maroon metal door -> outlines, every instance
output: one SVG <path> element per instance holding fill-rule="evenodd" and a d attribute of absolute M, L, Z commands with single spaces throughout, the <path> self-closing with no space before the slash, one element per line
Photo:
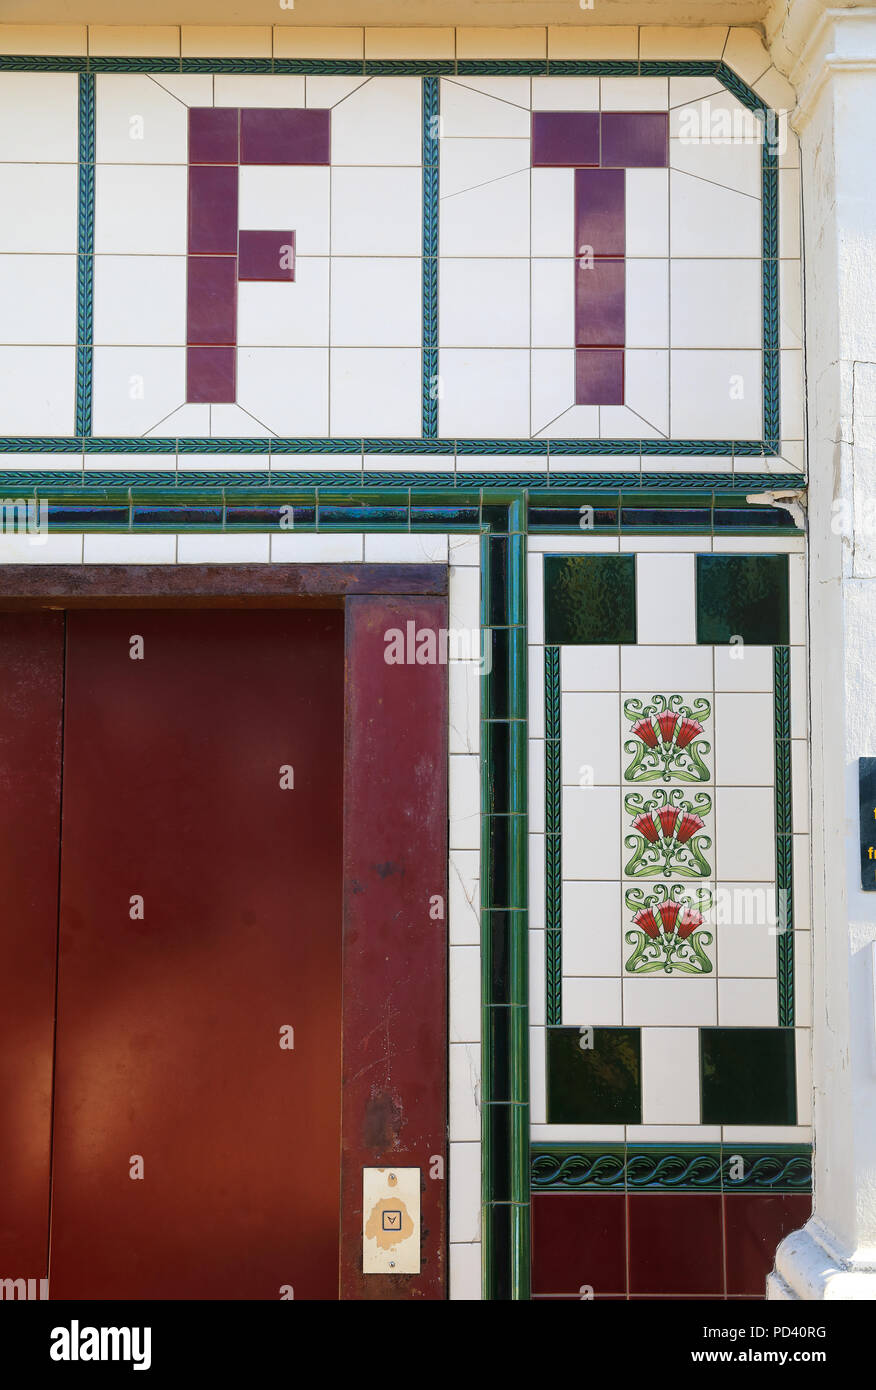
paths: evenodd
<path fill-rule="evenodd" d="M 341 826 L 343 735 L 343 615 L 338 611 L 115 611 L 68 613 L 50 1280 L 52 1298 L 277 1299 L 338 1297 L 341 1051 Z"/>

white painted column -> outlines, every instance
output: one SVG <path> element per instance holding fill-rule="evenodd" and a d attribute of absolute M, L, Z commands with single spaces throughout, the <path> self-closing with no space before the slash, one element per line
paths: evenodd
<path fill-rule="evenodd" d="M 876 936 L 876 894 L 860 891 L 857 758 L 876 754 L 876 8 L 829 9 L 817 0 L 781 0 L 771 38 L 774 58 L 798 90 L 798 108 L 793 120 L 802 144 L 809 474 L 814 1012 L 813 1054 L 815 1158 L 815 1211 L 805 1228 L 786 1237 L 779 1249 L 766 1296 L 771 1299 L 876 1299 L 876 1032 L 873 965 Z"/>

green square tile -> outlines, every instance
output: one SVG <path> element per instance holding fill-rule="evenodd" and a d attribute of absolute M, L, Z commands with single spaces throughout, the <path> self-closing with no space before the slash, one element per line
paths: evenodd
<path fill-rule="evenodd" d="M 591 1029 L 551 1027 L 547 1029 L 547 1123 L 630 1124 L 641 1123 L 641 1057 L 640 1030 L 636 1028 L 610 1028 L 598 1027 Z M 581 1045 L 592 1041 L 592 1046 Z"/>
<path fill-rule="evenodd" d="M 697 641 L 701 644 L 726 644 L 736 637 L 751 645 L 786 645 L 789 640 L 789 588 L 787 555 L 711 555 L 696 556 Z"/>
<path fill-rule="evenodd" d="M 635 644 L 636 638 L 635 556 L 631 555 L 579 555 L 569 556 L 549 555 L 544 561 L 545 643 L 550 644 Z"/>
<path fill-rule="evenodd" d="M 700 1028 L 700 1063 L 703 1124 L 772 1125 L 797 1125 L 794 1029 L 782 1028 Z"/>

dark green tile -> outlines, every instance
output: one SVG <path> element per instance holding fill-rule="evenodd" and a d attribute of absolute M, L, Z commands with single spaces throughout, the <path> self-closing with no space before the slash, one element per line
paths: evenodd
<path fill-rule="evenodd" d="M 610 1028 L 598 1027 L 591 1029 L 553 1027 L 547 1029 L 547 1123 L 617 1124 L 622 1123 L 641 1124 L 641 1093 L 640 1030 L 636 1028 Z M 592 1036 L 592 1046 L 580 1046 Z"/>
<path fill-rule="evenodd" d="M 795 1063 L 795 1037 L 793 1028 L 704 1028 L 700 1030 L 700 1048 L 702 1124 L 775 1125 L 795 1125 L 797 1121 Z"/>
<path fill-rule="evenodd" d="M 742 638 L 744 642 L 755 645 L 783 645 L 789 642 L 789 610 L 788 555 L 698 555 L 696 575 L 697 589 L 697 641 L 701 644 L 727 644 L 734 638 Z"/>
<path fill-rule="evenodd" d="M 636 638 L 635 559 L 633 555 L 577 555 L 573 556 L 545 556 L 544 567 L 545 639 L 546 644 L 635 644 Z"/>

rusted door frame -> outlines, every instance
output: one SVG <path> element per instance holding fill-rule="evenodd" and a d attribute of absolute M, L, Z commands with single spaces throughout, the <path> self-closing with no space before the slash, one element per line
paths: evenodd
<path fill-rule="evenodd" d="M 0 565 L 0 611 L 88 608 L 227 607 L 342 607 L 345 611 L 345 674 L 342 1161 L 339 1297 L 349 1299 L 439 1299 L 446 1296 L 447 1154 L 447 671 L 438 662 L 390 664 L 384 659 L 387 628 L 447 628 L 448 571 L 443 565 L 370 564 L 332 565 L 192 565 Z M 394 1165 L 421 1169 L 421 1267 L 419 1275 L 362 1274 L 362 1169 Z"/>

